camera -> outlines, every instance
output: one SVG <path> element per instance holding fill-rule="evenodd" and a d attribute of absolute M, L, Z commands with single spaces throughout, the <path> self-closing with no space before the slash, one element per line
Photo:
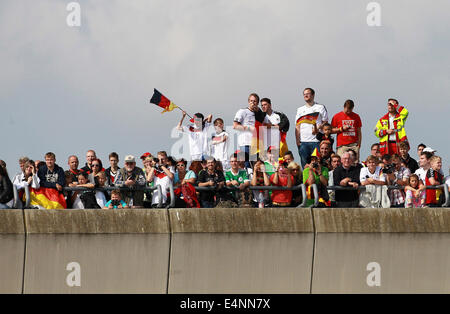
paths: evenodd
<path fill-rule="evenodd" d="M 120 201 L 118 200 L 111 200 L 111 205 L 114 206 L 119 206 L 120 205 Z"/>
<path fill-rule="evenodd" d="M 383 173 L 386 174 L 392 174 L 395 170 L 395 165 L 391 164 L 387 165 L 385 165 L 384 168 L 382 168 Z"/>
<path fill-rule="evenodd" d="M 319 164 L 318 163 L 314 163 L 312 164 L 313 168 L 318 169 L 319 169 Z"/>
<path fill-rule="evenodd" d="M 127 179 L 135 181 L 136 179 L 136 174 L 133 173 L 127 177 L 129 178 Z"/>

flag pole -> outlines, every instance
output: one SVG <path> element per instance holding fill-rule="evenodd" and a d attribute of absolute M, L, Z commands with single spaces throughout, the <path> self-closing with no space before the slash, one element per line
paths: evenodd
<path fill-rule="evenodd" d="M 178 106 L 176 107 L 182 111 L 186 112 L 186 114 L 189 118 L 193 119 L 193 117 L 189 115 L 186 111 L 185 111 L 180 107 Z"/>

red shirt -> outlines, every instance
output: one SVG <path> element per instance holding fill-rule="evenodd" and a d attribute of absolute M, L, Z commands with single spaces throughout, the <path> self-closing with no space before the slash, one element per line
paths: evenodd
<path fill-rule="evenodd" d="M 331 124 L 333 128 L 339 128 L 345 126 L 350 126 L 350 128 L 344 132 L 338 133 L 337 138 L 337 147 L 344 146 L 342 145 L 347 145 L 358 142 L 358 132 L 357 134 L 358 128 L 362 128 L 362 123 L 359 115 L 353 112 L 348 115 L 343 111 L 333 116 Z"/>
<path fill-rule="evenodd" d="M 431 181 L 430 183 L 429 178 L 433 178 L 437 181 L 439 185 L 443 184 L 444 180 L 443 175 L 437 171 L 434 170 L 430 168 L 427 172 L 426 174 L 425 181 L 425 185 L 428 186 L 432 186 Z M 437 204 L 440 193 L 438 190 L 432 189 L 427 189 L 426 192 L 426 203 L 427 205 L 432 204 Z"/>
<path fill-rule="evenodd" d="M 272 193 L 271 197 L 273 202 L 282 203 L 291 202 L 292 198 L 292 191 L 290 190 L 285 191 L 277 190 L 273 190 Z M 278 184 L 274 185 L 273 181 L 275 174 L 270 175 L 270 184 L 271 182 L 273 186 L 287 186 L 288 180 L 287 176 L 279 176 L 278 179 Z M 291 181 L 294 186 L 294 179 L 292 175 L 291 176 Z"/>

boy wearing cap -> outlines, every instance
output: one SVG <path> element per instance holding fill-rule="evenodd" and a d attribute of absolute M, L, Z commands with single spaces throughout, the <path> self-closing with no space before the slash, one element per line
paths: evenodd
<path fill-rule="evenodd" d="M 123 168 L 118 171 L 118 174 L 115 182 L 115 186 L 119 187 L 123 187 L 125 186 L 131 189 L 128 191 L 122 191 L 122 197 L 129 206 L 133 208 L 142 208 L 143 206 L 144 190 L 138 190 L 135 188 L 141 187 L 141 188 L 145 187 L 146 182 L 144 173 L 140 167 L 136 167 L 135 157 L 131 155 L 127 155 L 124 160 L 125 164 Z"/>

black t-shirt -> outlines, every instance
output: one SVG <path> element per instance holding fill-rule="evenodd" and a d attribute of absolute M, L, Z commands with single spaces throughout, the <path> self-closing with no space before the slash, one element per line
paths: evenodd
<path fill-rule="evenodd" d="M 220 182 L 225 182 L 225 178 L 222 171 L 215 171 L 214 174 L 210 174 L 209 172 L 205 170 L 206 171 L 201 171 L 198 176 L 198 183 L 204 183 L 208 182 L 212 180 L 216 183 L 216 185 Z M 222 190 L 215 192 L 217 191 L 200 191 L 200 199 L 203 201 L 214 202 L 214 197 L 217 193 L 217 196 L 223 196 L 224 193 L 223 188 Z"/>
<path fill-rule="evenodd" d="M 355 182 L 360 185 L 360 167 L 351 166 L 349 169 L 345 169 L 342 165 L 338 167 L 333 171 L 333 182 L 335 186 L 340 186 L 340 182 L 347 177 L 351 178 L 351 182 Z M 335 194 L 335 198 L 336 202 L 352 202 L 358 200 L 359 196 L 358 191 L 356 190 L 342 191 L 336 190 Z"/>
<path fill-rule="evenodd" d="M 328 137 L 326 137 L 323 133 L 319 132 L 320 133 L 316 134 L 316 139 L 320 141 L 318 142 L 321 142 L 325 140 L 327 140 L 331 142 L 331 146 L 332 148 L 334 144 L 334 140 L 332 136 Z"/>
<path fill-rule="evenodd" d="M 416 170 L 419 169 L 419 165 L 418 165 L 417 161 L 408 155 L 407 159 L 405 159 L 401 158 L 401 160 L 411 172 L 411 173 L 415 173 Z"/>

